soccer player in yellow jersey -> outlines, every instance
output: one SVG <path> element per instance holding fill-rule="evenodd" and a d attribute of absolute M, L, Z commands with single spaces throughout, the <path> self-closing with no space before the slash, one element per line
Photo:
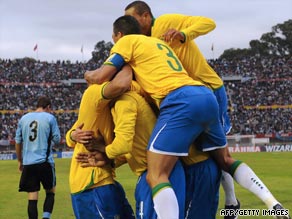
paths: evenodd
<path fill-rule="evenodd" d="M 71 194 L 72 204 L 75 216 L 78 219 L 82 219 L 123 218 L 125 219 L 134 218 L 132 211 L 129 216 L 123 216 L 124 210 L 125 209 L 123 205 L 126 202 L 123 191 L 117 182 L 114 181 L 114 171 L 109 163 L 107 164 L 101 168 L 101 167 L 82 168 L 78 162 L 74 159 L 71 160 L 69 181 Z M 102 98 L 102 85 L 95 84 L 89 86 L 85 91 L 82 97 L 77 120 L 70 130 L 66 133 L 66 142 L 69 147 L 74 147 L 73 158 L 80 152 L 87 152 L 85 145 L 93 138 L 98 138 L 100 133 L 107 144 L 111 143 L 113 139 L 113 125 L 110 110 L 108 105 L 109 101 Z"/>
<path fill-rule="evenodd" d="M 95 71 L 94 77 L 94 81 L 98 83 L 111 79 L 116 72 L 126 61 L 133 68 L 136 80 L 141 86 L 155 101 L 160 109 L 160 113 L 149 142 L 147 154 L 147 180 L 152 190 L 154 206 L 159 218 L 164 219 L 179 218 L 179 210 L 176 196 L 169 181 L 169 176 L 179 156 L 187 156 L 191 143 L 204 131 L 208 130 L 208 133 L 218 136 L 210 146 L 213 148 L 226 146 L 226 139 L 218 118 L 218 105 L 215 97 L 211 90 L 201 83 L 190 78 L 173 51 L 164 42 L 154 38 L 150 38 L 142 35 L 126 35 L 130 33 L 139 33 L 140 29 L 136 20 L 130 16 L 125 16 L 116 20 L 114 24 L 114 31 L 113 38 L 116 43 L 112 50 L 112 54 L 102 67 Z M 87 80 L 90 80 L 89 75 L 87 75 Z"/>
<path fill-rule="evenodd" d="M 209 151 L 218 164 L 223 170 L 228 171 L 242 186 L 256 193 L 260 191 L 260 195 L 268 206 L 270 208 L 283 208 L 264 185 L 261 181 L 248 166 L 240 161 L 234 160 L 230 155 L 226 147 L 227 143 L 225 133 L 219 120 L 219 107 L 215 96 L 211 90 L 205 86 L 199 81 L 190 78 L 172 49 L 164 42 L 155 38 L 139 35 L 140 31 L 140 27 L 138 22 L 133 16 L 122 16 L 115 21 L 113 25 L 113 37 L 115 44 L 111 51 L 111 55 L 101 67 L 93 72 L 86 74 L 87 80 L 97 83 L 101 83 L 111 80 L 116 73 L 127 63 L 132 67 L 136 80 L 140 85 L 156 102 L 159 107 L 160 111 L 157 121 L 148 144 L 147 159 L 147 181 L 152 189 L 154 206 L 159 218 L 164 219 L 175 219 L 179 218 L 179 209 L 176 196 L 169 182 L 169 176 L 179 156 L 187 156 L 191 144 L 200 137 L 200 146 L 203 151 Z M 128 88 L 132 80 L 129 80 L 128 85 L 124 84 Z M 287 216 L 281 217 L 280 218 L 288 218 Z"/>
<path fill-rule="evenodd" d="M 194 79 L 199 80 L 214 91 L 219 105 L 219 117 L 224 129 L 225 133 L 228 134 L 231 128 L 230 120 L 227 112 L 228 104 L 225 88 L 222 80 L 214 70 L 208 63 L 196 44 L 194 39 L 211 31 L 216 27 L 215 22 L 209 18 L 201 16 L 188 16 L 180 14 L 167 14 L 154 18 L 152 14 L 151 9 L 148 4 L 142 1 L 134 1 L 126 6 L 124 14 L 133 16 L 137 19 L 140 25 L 142 33 L 143 34 L 165 40 L 170 45 L 177 55 L 190 76 Z M 226 208 L 233 208 L 231 207 L 239 208 L 240 204 L 236 198 L 234 190 L 234 186 L 232 177 L 224 171 L 222 171 L 222 183 L 225 193 L 225 202 Z M 229 219 L 233 218 L 225 218 Z"/>
<path fill-rule="evenodd" d="M 136 218 L 151 219 L 158 219 L 154 209 L 151 194 L 151 190 L 146 181 L 147 167 L 146 153 L 147 151 L 147 144 L 156 121 L 156 116 L 150 106 L 144 98 L 135 91 L 129 91 L 111 101 L 111 111 L 115 127 L 114 129 L 115 137 L 112 143 L 101 147 L 96 147 L 99 151 L 105 152 L 108 158 L 116 160 L 115 165 L 117 167 L 121 164 L 120 160 L 125 160 L 134 174 L 139 176 L 135 189 L 136 211 Z M 173 187 L 179 202 L 180 213 L 179 218 L 184 219 L 185 203 L 185 184 L 184 180 L 185 178 L 183 166 L 180 162 L 177 162 L 170 176 L 170 181 Z M 77 159 L 84 167 L 89 166 L 101 165 L 103 163 L 94 163 L 102 161 L 97 158 L 96 160 L 88 159 L 88 153 L 79 153 Z M 92 152 L 93 156 L 100 155 L 96 152 Z M 201 174 L 205 176 L 207 174 Z"/>
<path fill-rule="evenodd" d="M 194 41 L 195 38 L 199 36 L 204 35 L 211 31 L 215 28 L 215 24 L 212 19 L 200 16 L 187 16 L 180 14 L 166 14 L 154 19 L 150 8 L 144 1 L 135 1 L 126 6 L 125 10 L 125 14 L 133 16 L 139 21 L 142 33 L 148 36 L 151 36 L 165 40 L 172 48 L 175 51 L 183 65 L 191 77 L 201 81 L 213 90 L 219 104 L 219 116 L 220 120 L 223 125 L 225 133 L 228 134 L 231 128 L 230 120 L 227 112 L 228 104 L 225 88 L 222 80 L 209 64 L 207 62 L 205 58 Z M 232 177 L 224 171 L 222 171 L 222 180 L 221 180 L 225 193 L 225 204 L 226 208 L 240 208 L 240 204 L 236 198 L 234 190 L 234 186 Z M 231 217 L 225 219 L 233 219 Z"/>
<path fill-rule="evenodd" d="M 147 167 L 146 154 L 147 144 L 156 120 L 156 116 L 144 98 L 136 92 L 130 91 L 111 101 L 112 108 L 111 109 L 115 126 L 115 138 L 112 143 L 102 148 L 97 148 L 106 154 L 108 158 L 117 160 L 116 167 L 120 164 L 120 160 L 126 160 L 134 174 L 139 176 L 135 190 L 136 210 L 136 218 L 153 219 L 157 218 L 153 205 L 150 188 L 146 181 Z M 195 147 L 191 147 L 190 152 L 190 156 L 183 159 L 184 163 L 191 166 L 200 174 L 190 176 L 195 179 L 191 181 L 196 185 L 191 184 L 186 186 L 189 193 L 185 195 L 184 180 L 184 171 L 179 161 L 176 165 L 170 176 L 170 181 L 179 200 L 180 214 L 179 218 L 184 219 L 192 216 L 196 216 L 196 218 L 215 219 L 218 205 L 218 196 L 220 181 L 220 173 L 219 169 L 213 160 L 204 152 L 198 152 Z M 84 167 L 91 166 L 102 165 L 100 158 L 99 154 L 93 151 L 92 156 L 98 155 L 99 157 L 91 160 L 87 153 L 79 153 L 77 159 Z M 186 212 L 189 217 L 184 216 Z M 195 201 L 191 196 L 195 196 Z M 185 213 L 185 203 L 187 204 Z M 205 208 L 206 204 L 210 208 Z M 189 174 L 188 169 L 185 173 Z M 190 165 L 194 163 L 195 161 L 196 165 Z"/>

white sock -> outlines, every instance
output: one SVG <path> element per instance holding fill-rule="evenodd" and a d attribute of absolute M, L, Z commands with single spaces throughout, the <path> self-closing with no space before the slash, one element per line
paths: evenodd
<path fill-rule="evenodd" d="M 225 196 L 225 205 L 232 205 L 234 206 L 238 204 L 237 201 L 234 188 L 234 184 L 232 176 L 228 173 L 224 171 L 222 171 L 221 183 L 224 190 Z"/>
<path fill-rule="evenodd" d="M 252 170 L 249 166 L 244 163 L 241 163 L 237 168 L 234 173 L 233 177 L 236 181 L 239 184 L 253 193 L 265 203 L 269 209 L 273 209 L 271 208 L 278 203 L 279 203 L 274 197 L 267 187 L 264 184 L 257 176 Z"/>
<path fill-rule="evenodd" d="M 158 219 L 179 219 L 179 208 L 177 199 L 173 189 L 170 187 L 163 187 L 154 195 L 153 200 L 154 204 L 154 208 L 158 216 Z"/>

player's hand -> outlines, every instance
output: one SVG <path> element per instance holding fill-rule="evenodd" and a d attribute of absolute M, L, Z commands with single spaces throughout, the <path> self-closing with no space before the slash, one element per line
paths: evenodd
<path fill-rule="evenodd" d="M 88 86 L 92 84 L 93 84 L 92 75 L 93 74 L 92 71 L 86 71 L 84 74 L 84 78 L 86 81 L 88 85 Z"/>
<path fill-rule="evenodd" d="M 185 36 L 182 34 L 183 33 L 175 29 L 168 29 L 170 30 L 166 31 L 164 35 L 162 36 L 164 41 L 168 43 L 170 43 L 175 40 L 183 42 L 185 41 Z"/>
<path fill-rule="evenodd" d="M 92 84 L 97 84 L 97 82 L 95 78 L 96 74 L 98 74 L 100 70 L 99 68 L 91 71 L 86 71 L 84 74 L 84 78 L 86 81 L 88 85 L 88 86 Z"/>
<path fill-rule="evenodd" d="M 84 125 L 82 122 L 82 124 L 78 126 L 75 130 L 71 132 L 71 138 L 77 142 L 81 144 L 84 144 L 88 143 L 92 140 L 94 132 L 90 130 L 82 130 L 82 129 Z"/>
<path fill-rule="evenodd" d="M 82 152 L 78 153 L 76 157 L 75 158 L 77 161 L 78 162 L 80 163 L 81 167 L 101 167 L 109 163 L 111 161 L 107 158 L 106 154 L 101 152 L 96 151 L 94 152 Z"/>
<path fill-rule="evenodd" d="M 92 135 L 92 137 L 88 142 L 83 144 L 88 151 L 92 152 L 97 151 L 101 152 L 105 152 L 105 147 L 106 145 L 104 139 L 99 131 L 98 130 L 98 135 L 97 137 L 93 137 Z"/>

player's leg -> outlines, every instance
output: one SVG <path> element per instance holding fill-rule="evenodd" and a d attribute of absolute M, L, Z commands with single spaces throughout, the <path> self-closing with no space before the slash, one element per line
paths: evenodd
<path fill-rule="evenodd" d="M 135 219 L 135 215 L 133 210 L 126 196 L 126 194 L 123 187 L 119 182 L 115 180 L 116 193 L 119 198 L 118 202 L 120 202 L 122 207 L 121 208 L 121 214 L 120 219 Z"/>
<path fill-rule="evenodd" d="M 214 91 L 214 94 L 218 103 L 218 114 L 219 124 L 218 121 L 208 128 L 207 133 L 211 134 L 211 138 L 206 137 L 207 142 L 203 143 L 209 145 L 206 147 L 216 148 L 217 145 L 218 146 L 222 146 L 226 144 L 225 133 L 226 135 L 230 131 L 231 127 L 229 116 L 227 112 L 227 108 L 228 108 L 226 91 L 224 86 L 222 86 L 222 87 Z M 225 194 L 225 205 L 228 209 L 230 205 L 231 206 L 236 206 L 236 208 L 239 208 L 239 203 L 236 198 L 234 188 L 234 184 L 232 176 L 228 173 L 222 170 L 221 184 L 222 184 Z M 225 219 L 232 219 L 235 217 L 225 217 Z M 219 127 L 221 124 L 221 128 Z M 221 130 L 223 127 L 223 131 Z M 204 150 L 206 149 L 201 148 Z"/>
<path fill-rule="evenodd" d="M 178 202 L 174 191 L 169 182 L 169 175 L 179 156 L 187 156 L 191 144 L 204 129 L 206 125 L 210 121 L 210 117 L 218 119 L 218 114 L 214 115 L 209 112 L 210 105 L 213 110 L 218 113 L 218 105 L 212 92 L 207 88 L 203 86 L 185 86 L 170 93 L 163 101 L 160 106 L 160 113 L 159 115 L 148 145 L 147 160 L 147 168 L 148 172 L 147 176 L 147 180 L 152 190 L 154 206 L 159 218 L 164 219 L 179 218 L 179 213 Z"/>
<path fill-rule="evenodd" d="M 216 215 L 218 206 L 219 198 L 219 191 L 221 174 L 221 170 L 212 158 L 207 158 L 209 159 L 190 165 L 185 165 L 186 183 L 186 215 L 185 219 L 201 218 L 208 219 L 216 219 Z"/>
<path fill-rule="evenodd" d="M 139 219 L 156 219 L 157 215 L 154 209 L 154 206 L 151 193 L 151 189 L 149 185 L 146 180 L 147 171 L 146 171 L 140 175 L 137 181 L 137 183 L 135 189 L 136 212 L 136 218 Z"/>
<path fill-rule="evenodd" d="M 170 175 L 169 180 L 173 188 L 177 198 L 179 207 L 179 219 L 184 219 L 185 217 L 185 201 L 186 197 L 185 188 L 186 188 L 185 175 L 184 169 L 181 161 L 179 160 L 178 160 L 175 165 Z"/>
<path fill-rule="evenodd" d="M 224 170 L 232 175 L 236 182 L 245 188 L 253 193 L 264 202 L 269 209 L 282 208 L 282 206 L 275 198 L 269 190 L 248 165 L 239 161 L 235 161 L 230 155 L 227 147 L 224 149 L 220 149 L 216 151 L 221 153 L 219 160 L 215 158 L 216 160 L 222 168 Z M 224 110 L 224 105 L 227 105 L 227 99 L 225 100 L 226 95 L 224 95 L 225 89 L 219 89 L 214 92 L 218 102 L 220 110 L 220 119 L 225 133 L 228 134 L 231 128 L 230 121 L 226 110 Z M 225 185 L 224 191 L 232 190 L 233 181 L 227 176 L 228 181 Z M 229 198 L 232 198 L 232 202 L 235 203 L 235 194 L 232 192 Z M 288 216 L 282 218 L 290 218 Z"/>
<path fill-rule="evenodd" d="M 138 178 L 135 189 L 135 206 L 136 218 L 140 219 L 147 218 L 152 219 L 156 219 L 157 217 L 154 207 L 151 194 L 151 190 L 149 185 L 146 180 L 146 176 L 147 172 L 145 170 Z"/>
<path fill-rule="evenodd" d="M 228 113 L 228 103 L 226 91 L 224 85 L 222 87 L 214 91 L 219 107 L 219 116 L 220 122 L 226 135 L 229 133 L 232 127 L 230 121 L 230 119 Z M 222 175 L 221 182 L 225 195 L 225 208 L 239 209 L 240 208 L 240 204 L 236 197 L 234 188 L 234 184 L 232 176 L 228 173 L 224 171 L 222 171 Z M 232 219 L 233 217 L 231 216 L 229 217 L 225 217 L 225 219 Z"/>
<path fill-rule="evenodd" d="M 218 116 L 217 122 L 210 123 L 205 130 L 205 136 L 204 141 L 200 144 L 202 151 L 210 151 L 213 158 L 217 163 L 221 169 L 231 174 L 238 184 L 239 184 L 253 193 L 258 197 L 266 204 L 269 209 L 272 209 L 278 207 L 282 207 L 279 202 L 275 199 L 269 190 L 264 184 L 257 176 L 248 165 L 240 161 L 233 159 L 230 154 L 228 150 L 225 134 L 221 125 Z M 223 143 L 223 142 L 225 142 L 225 147 Z"/>
<path fill-rule="evenodd" d="M 223 188 L 225 195 L 225 209 L 240 209 L 240 203 L 237 199 L 235 195 L 234 185 L 234 181 L 232 176 L 228 173 L 222 170 L 221 184 Z M 224 219 L 230 219 L 235 218 L 234 216 L 225 216 Z"/>
<path fill-rule="evenodd" d="M 223 170 L 222 171 L 221 183 L 225 194 L 225 209 L 234 209 L 232 210 L 240 209 L 240 203 L 238 199 L 236 197 L 234 187 L 234 180 L 232 176 L 227 172 Z M 236 219 L 237 217 L 233 215 L 227 215 L 229 216 L 224 216 L 224 219 Z M 229 150 L 227 149 L 228 156 L 230 156 Z"/>
<path fill-rule="evenodd" d="M 30 219 L 38 219 L 38 211 L 37 207 L 38 197 L 38 192 L 40 189 L 40 184 L 38 172 L 38 165 L 26 165 L 22 167 L 24 168 L 23 169 L 19 185 L 19 190 L 20 192 L 24 191 L 28 193 L 28 201 L 27 210 L 29 218 Z"/>
<path fill-rule="evenodd" d="M 39 170 L 40 180 L 45 190 L 46 194 L 45 199 L 43 205 L 43 219 L 50 219 L 52 214 L 55 200 L 55 195 L 56 179 L 56 175 L 54 163 L 50 163 L 46 162 L 42 164 L 41 164 L 39 168 Z"/>
<path fill-rule="evenodd" d="M 218 105 L 213 94 L 208 88 L 199 86 L 185 86 L 170 93 L 163 101 L 160 106 L 160 113 L 154 128 L 148 145 L 147 160 L 147 180 L 152 190 L 154 206 L 159 218 L 164 219 L 164 218 L 168 219 L 172 218 L 177 219 L 179 216 L 179 208 L 177 198 L 173 189 L 169 181 L 169 175 L 178 159 L 178 156 L 187 156 L 190 146 L 195 139 L 203 130 L 202 124 L 205 124 L 208 119 L 205 115 L 206 114 L 210 115 L 205 111 L 209 108 L 209 99 L 205 96 L 209 96 L 218 111 Z"/>
<path fill-rule="evenodd" d="M 219 115 L 219 120 L 223 128 L 224 133 L 227 134 L 230 132 L 231 128 L 230 119 L 227 111 L 228 107 L 228 105 L 227 96 L 224 85 L 222 87 L 214 91 L 219 108 L 219 112 L 218 117 Z M 222 173 L 221 182 L 225 195 L 225 208 L 239 209 L 240 207 L 239 201 L 237 200 L 234 189 L 234 184 L 232 176 L 228 173 L 222 170 Z M 236 217 L 231 216 L 227 216 L 223 219 L 233 219 Z"/>
<path fill-rule="evenodd" d="M 43 219 L 49 219 L 51 216 L 53 210 L 55 198 L 55 186 L 53 189 L 47 190 L 46 191 L 46 195 L 45 200 L 43 206 Z"/>
<path fill-rule="evenodd" d="M 210 152 L 220 167 L 231 174 L 236 182 L 254 194 L 260 199 L 264 202 L 269 209 L 273 209 L 277 207 L 281 207 L 283 208 L 281 204 L 275 198 L 270 191 L 249 166 L 241 161 L 233 159 L 229 153 L 227 152 L 228 148 L 227 147 L 222 149 L 218 149 Z M 278 217 L 281 218 L 289 218 L 288 216 L 286 217 Z"/>
<path fill-rule="evenodd" d="M 149 185 L 146 180 L 147 170 L 139 178 L 136 187 L 135 191 L 136 209 L 136 219 L 157 219 L 157 215 L 154 209 L 154 206 L 152 198 L 151 189 Z M 183 167 L 180 161 L 177 161 L 170 175 L 169 180 L 176 195 L 178 201 L 179 209 L 179 218 L 184 219 L 185 199 L 185 176 Z"/>
<path fill-rule="evenodd" d="M 148 167 L 147 174 L 147 181 L 152 190 L 152 194 L 154 206 L 156 212 L 159 218 L 164 219 L 179 219 L 179 205 L 175 193 L 169 180 L 170 174 L 174 166 L 178 159 L 178 157 L 170 155 L 159 154 L 151 152 L 152 151 L 147 151 L 147 163 Z"/>
<path fill-rule="evenodd" d="M 38 192 L 28 192 L 28 210 L 27 208 L 29 219 L 38 219 L 38 211 L 37 207 L 38 197 Z"/>
<path fill-rule="evenodd" d="M 227 172 L 223 170 L 222 171 L 221 183 L 225 194 L 225 209 L 232 209 L 237 210 L 235 209 L 240 209 L 240 203 L 238 199 L 236 197 L 234 187 L 234 180 L 232 176 Z M 232 215 L 228 216 L 225 216 L 224 219 L 236 219 L 236 217 Z M 228 149 L 227 148 L 227 153 L 230 154 Z"/>
<path fill-rule="evenodd" d="M 237 161 L 231 165 L 231 175 L 232 175 L 236 182 L 254 194 L 260 199 L 264 202 L 269 209 L 273 209 L 280 206 L 283 208 L 281 204 L 279 202 L 273 195 L 267 187 L 261 180 L 247 164 L 239 161 Z M 282 217 L 284 218 L 288 218 L 289 217 Z"/>

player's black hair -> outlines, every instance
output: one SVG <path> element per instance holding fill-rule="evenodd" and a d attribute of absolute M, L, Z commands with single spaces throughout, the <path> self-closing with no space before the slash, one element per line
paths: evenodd
<path fill-rule="evenodd" d="M 37 104 L 37 108 L 41 108 L 45 109 L 46 108 L 50 105 L 51 105 L 51 100 L 46 96 L 40 96 L 38 99 Z"/>
<path fill-rule="evenodd" d="M 123 15 L 125 16 L 122 16 L 117 19 L 116 20 L 113 25 L 113 31 L 116 36 L 118 32 L 120 32 L 124 34 L 122 35 L 137 34 L 141 34 L 140 26 L 137 20 L 132 16 L 128 15 Z"/>
<path fill-rule="evenodd" d="M 153 19 L 153 16 L 151 10 L 151 9 L 147 3 L 143 1 L 133 1 L 133 2 L 127 5 L 125 9 L 125 11 L 131 8 L 134 8 L 136 13 L 141 16 L 144 12 L 148 12 L 151 16 Z"/>

